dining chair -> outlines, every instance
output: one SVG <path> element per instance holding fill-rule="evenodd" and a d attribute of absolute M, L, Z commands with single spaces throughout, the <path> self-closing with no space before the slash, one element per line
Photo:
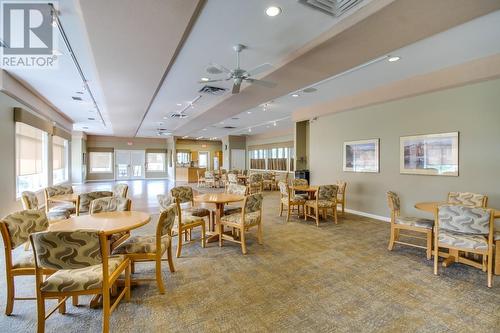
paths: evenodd
<path fill-rule="evenodd" d="M 173 198 L 179 203 L 181 208 L 184 215 L 191 215 L 197 217 L 208 217 L 210 224 L 212 215 L 210 210 L 203 207 L 199 207 L 195 206 L 194 200 L 194 196 L 192 187 L 188 186 L 178 186 L 171 189 L 170 193 Z"/>
<path fill-rule="evenodd" d="M 45 328 L 45 322 L 58 308 L 62 314 L 66 312 L 65 303 L 69 296 L 90 295 L 102 295 L 103 303 L 103 332 L 109 332 L 109 320 L 111 314 L 123 297 L 130 301 L 130 261 L 125 255 L 117 255 L 109 256 L 106 237 L 104 233 L 96 230 L 76 230 L 74 231 L 47 231 L 32 233 L 30 237 L 35 257 L 35 276 L 37 296 L 37 310 L 38 316 L 37 333 L 43 333 Z M 112 304 L 110 294 L 121 273 L 125 273 L 125 285 Z M 58 305 L 46 314 L 45 299 L 59 299 Z"/>
<path fill-rule="evenodd" d="M 435 215 L 434 256 L 434 274 L 438 276 L 438 265 L 439 249 L 442 248 L 452 249 L 481 255 L 487 258 L 487 286 L 492 288 L 493 262 L 494 215 L 493 210 L 481 208 L 458 205 L 442 205 L 436 208 Z M 476 267 L 482 269 L 482 265 L 478 263 Z"/>
<path fill-rule="evenodd" d="M 305 200 L 305 209 L 304 220 L 307 220 L 307 216 L 308 217 L 314 218 L 318 227 L 319 227 L 319 214 L 321 210 L 324 219 L 326 219 L 328 214 L 328 210 L 331 209 L 332 211 L 334 222 L 336 225 L 338 223 L 337 216 L 337 201 L 338 185 L 321 185 L 316 192 L 314 200 Z M 311 210 L 315 211 L 313 216 Z"/>
<path fill-rule="evenodd" d="M 199 187 L 207 185 L 205 183 L 204 171 L 200 171 L 200 169 L 198 169 L 197 172 L 197 186 Z"/>
<path fill-rule="evenodd" d="M 120 254 L 126 255 L 131 261 L 131 265 L 140 262 L 148 262 L 155 261 L 156 274 L 155 279 L 134 279 L 134 281 L 147 281 L 156 280 L 160 294 L 164 294 L 165 290 L 162 277 L 161 263 L 163 254 L 167 251 L 167 256 L 170 272 L 175 272 L 172 254 L 172 230 L 175 220 L 177 206 L 174 202 L 164 209 L 162 207 L 158 221 L 155 235 L 133 236 L 126 240 L 111 252 L 115 255 Z"/>
<path fill-rule="evenodd" d="M 238 181 L 237 174 L 232 173 L 228 173 L 227 178 L 228 176 L 228 185 L 233 184 L 238 184 Z"/>
<path fill-rule="evenodd" d="M 301 196 L 294 196 L 293 192 L 290 188 L 287 183 L 279 182 L 278 185 L 280 192 L 280 211 L 279 215 L 281 218 L 284 208 L 288 209 L 287 210 L 287 222 L 289 222 L 290 216 L 295 207 L 297 207 L 297 214 L 300 218 L 301 210 L 301 206 L 304 213 L 305 208 L 305 204 L 306 200 Z"/>
<path fill-rule="evenodd" d="M 92 201 L 91 202 L 89 210 L 90 215 L 92 215 L 103 212 L 127 211 L 131 211 L 131 200 L 125 197 L 120 197 L 115 196 L 111 197 L 98 198 Z M 130 231 L 124 231 L 110 236 L 109 241 L 111 251 L 128 238 L 130 237 Z"/>
<path fill-rule="evenodd" d="M 292 186 L 308 186 L 309 184 L 308 180 L 306 179 L 298 178 L 294 178 L 292 181 Z M 307 200 L 308 198 L 309 200 L 309 194 L 305 192 L 301 191 L 298 191 L 294 190 L 294 196 L 300 196 Z"/>
<path fill-rule="evenodd" d="M 111 197 L 113 196 L 113 192 L 107 191 L 95 191 L 91 192 L 83 193 L 79 195 L 78 195 L 76 208 L 77 207 L 76 215 L 78 216 L 82 213 L 88 213 L 90 209 L 90 205 L 93 200 L 106 197 Z"/>
<path fill-rule="evenodd" d="M 237 184 L 229 184 L 226 189 L 224 193 L 231 194 L 239 195 L 243 196 L 247 195 L 248 190 L 246 186 Z M 224 208 L 224 215 L 228 215 L 236 213 L 240 213 L 242 209 L 242 207 L 237 205 L 225 205 Z"/>
<path fill-rule="evenodd" d="M 206 186 L 212 187 L 216 187 L 216 184 L 217 180 L 213 171 L 207 171 L 209 170 L 205 171 L 205 182 Z"/>
<path fill-rule="evenodd" d="M 340 205 L 341 205 L 341 210 L 342 216 L 345 216 L 345 208 L 346 196 L 346 192 L 347 182 L 343 181 L 338 181 L 337 184 L 338 188 L 337 199 L 337 204 Z"/>
<path fill-rule="evenodd" d="M 471 207 L 486 208 L 487 206 L 488 199 L 487 195 L 473 193 L 467 192 L 449 192 L 448 194 L 447 203 L 452 204 L 466 206 Z"/>
<path fill-rule="evenodd" d="M 114 198 L 115 197 L 117 197 L 126 198 L 128 193 L 128 185 L 123 183 L 118 183 L 114 185 L 112 190 Z"/>
<path fill-rule="evenodd" d="M 401 216 L 401 208 L 400 199 L 397 193 L 388 190 L 387 195 L 388 204 L 391 211 L 391 224 L 390 239 L 388 248 L 389 252 L 393 250 L 395 244 L 399 244 L 419 248 L 426 249 L 426 255 L 427 259 L 431 259 L 432 255 L 432 243 L 434 220 L 415 217 L 405 216 Z M 426 246 L 422 246 L 418 244 L 400 241 L 401 236 L 414 239 L 426 239 Z M 412 235 L 401 234 L 399 230 L 403 230 L 415 232 L 425 235 L 425 238 Z"/>
<path fill-rule="evenodd" d="M 219 246 L 223 247 L 223 239 L 241 244 L 241 249 L 243 254 L 247 254 L 246 243 L 246 237 L 245 232 L 251 228 L 256 226 L 258 228 L 257 235 L 259 244 L 263 245 L 262 214 L 262 209 L 263 197 L 261 193 L 254 194 L 251 194 L 245 197 L 241 213 L 237 213 L 229 215 L 222 216 L 219 225 Z M 239 234 L 239 239 L 229 236 L 224 234 L 224 227 L 226 226 L 238 230 Z"/>
<path fill-rule="evenodd" d="M 262 174 L 258 173 L 252 173 L 248 176 L 247 185 L 248 189 L 248 193 L 251 194 L 258 193 L 263 191 L 263 178 Z"/>
<path fill-rule="evenodd" d="M 182 246 L 182 235 L 184 234 L 186 238 L 189 234 L 189 241 L 191 241 L 191 230 L 197 227 L 201 227 L 201 242 L 202 248 L 205 248 L 205 241 L 206 229 L 205 218 L 196 216 L 189 214 L 183 214 L 180 204 L 177 199 L 173 197 L 177 208 L 176 225 L 172 230 L 177 232 L 178 237 L 178 241 L 176 255 L 177 259 L 181 256 Z"/>
<path fill-rule="evenodd" d="M 268 189 L 272 191 L 275 187 L 275 178 L 273 173 L 269 172 L 266 172 L 262 173 L 262 183 L 263 189 L 270 188 Z"/>
<path fill-rule="evenodd" d="M 35 192 L 27 191 L 23 191 L 21 195 L 22 204 L 24 210 L 36 210 L 40 209 L 38 199 Z M 46 214 L 49 221 L 55 221 L 70 218 L 70 212 L 67 208 L 55 206 L 49 210 Z"/>
<path fill-rule="evenodd" d="M 499 223 L 495 225 L 494 241 L 495 243 L 495 257 L 494 255 L 495 261 L 495 267 L 494 271 L 496 275 L 500 275 L 500 221 L 499 219 L 495 220 L 499 222 Z"/>
<path fill-rule="evenodd" d="M 51 205 L 50 198 L 54 196 L 61 195 L 70 194 L 74 193 L 71 185 L 54 185 L 56 186 L 51 186 L 44 188 L 45 206 L 45 210 L 47 214 L 51 209 Z M 57 203 L 55 206 L 59 209 L 66 209 L 71 214 L 75 214 L 77 210 L 75 205 L 68 203 Z"/>
<path fill-rule="evenodd" d="M 35 266 L 33 254 L 30 252 L 14 258 L 12 253 L 15 249 L 29 241 L 29 235 L 34 232 L 43 231 L 47 229 L 49 224 L 44 210 L 34 209 L 32 210 L 24 210 L 12 213 L 0 220 L 0 229 L 2 236 L 4 247 L 5 256 L 6 282 L 6 302 L 5 315 L 12 315 L 15 300 L 36 300 L 36 298 L 19 297 L 15 297 L 15 277 L 20 276 L 35 275 Z"/>

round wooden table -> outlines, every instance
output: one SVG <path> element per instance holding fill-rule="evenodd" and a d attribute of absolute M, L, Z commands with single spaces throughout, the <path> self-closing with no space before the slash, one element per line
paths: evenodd
<path fill-rule="evenodd" d="M 216 219 L 217 227 L 215 232 L 208 232 L 211 236 L 206 240 L 210 242 L 218 241 L 220 233 L 219 223 L 224 211 L 224 205 L 230 203 L 238 202 L 244 200 L 245 196 L 241 195 L 234 194 L 220 193 L 208 193 L 206 194 L 202 194 L 194 197 L 194 201 L 198 203 L 211 204 L 215 204 L 216 208 Z"/>

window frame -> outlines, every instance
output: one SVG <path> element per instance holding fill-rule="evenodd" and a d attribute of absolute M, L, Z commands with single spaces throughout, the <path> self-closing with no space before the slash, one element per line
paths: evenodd
<path fill-rule="evenodd" d="M 167 156 L 166 152 L 147 152 L 146 150 L 146 172 L 166 172 L 167 168 Z M 150 167 L 150 163 L 148 157 L 150 155 L 163 155 L 163 159 L 162 170 L 151 170 Z"/>
<path fill-rule="evenodd" d="M 114 165 L 113 167 L 114 159 L 114 153 L 110 151 L 89 151 L 88 154 L 88 170 L 89 174 L 114 174 Z M 110 170 L 108 171 L 92 171 L 92 154 L 109 154 L 110 158 Z"/>

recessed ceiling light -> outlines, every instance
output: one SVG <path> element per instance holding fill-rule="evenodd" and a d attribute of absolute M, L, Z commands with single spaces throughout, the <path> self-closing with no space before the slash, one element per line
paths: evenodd
<path fill-rule="evenodd" d="M 224 123 L 224 121 L 221 121 L 220 124 L 223 125 Z"/>
<path fill-rule="evenodd" d="M 295 94 L 290 95 L 293 97 L 299 97 L 299 94 L 293 93 Z"/>
<path fill-rule="evenodd" d="M 395 62 L 401 59 L 399 56 L 390 56 L 388 59 L 389 62 Z"/>
<path fill-rule="evenodd" d="M 208 128 L 205 128 L 201 130 L 205 131 L 208 130 L 206 129 Z"/>
<path fill-rule="evenodd" d="M 201 80 L 202 81 L 207 82 L 205 81 L 209 81 L 209 78 L 205 77 L 202 77 Z"/>
<path fill-rule="evenodd" d="M 252 132 L 252 129 L 250 128 L 249 127 L 248 132 Z"/>
<path fill-rule="evenodd" d="M 247 114 L 252 114 L 252 112 L 251 111 L 247 111 Z"/>
<path fill-rule="evenodd" d="M 182 106 L 182 104 L 180 103 L 175 104 L 178 106 Z"/>
<path fill-rule="evenodd" d="M 266 15 L 271 16 L 269 17 L 274 17 L 278 15 L 282 12 L 281 8 L 276 6 L 271 6 L 266 9 Z"/>
<path fill-rule="evenodd" d="M 169 118 L 165 116 L 162 118 L 165 119 L 165 120 Z"/>
<path fill-rule="evenodd" d="M 275 126 L 276 128 L 277 124 L 276 121 L 275 123 L 274 121 L 273 126 Z"/>

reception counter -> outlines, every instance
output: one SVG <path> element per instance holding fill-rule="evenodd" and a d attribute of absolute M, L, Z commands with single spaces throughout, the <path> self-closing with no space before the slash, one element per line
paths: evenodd
<path fill-rule="evenodd" d="M 195 183 L 197 182 L 198 178 L 197 171 L 200 170 L 200 172 L 206 171 L 205 170 L 205 168 L 189 167 L 176 167 L 176 181 L 180 182 Z"/>

